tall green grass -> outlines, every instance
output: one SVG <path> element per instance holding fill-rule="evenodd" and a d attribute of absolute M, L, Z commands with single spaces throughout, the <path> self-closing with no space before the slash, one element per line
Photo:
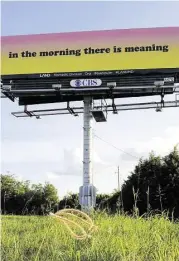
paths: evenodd
<path fill-rule="evenodd" d="M 145 219 L 143 218 L 135 218 L 117 215 L 113 216 L 109 216 L 103 213 L 94 215 L 94 219 L 95 223 L 98 227 L 98 231 L 93 234 L 92 238 L 82 241 L 78 241 L 72 238 L 70 234 L 63 225 L 55 220 L 51 217 L 23 216 L 2 216 L 2 244 L 1 249 L 2 261 L 179 261 L 179 224 L 172 223 L 167 218 L 158 216 Z"/>

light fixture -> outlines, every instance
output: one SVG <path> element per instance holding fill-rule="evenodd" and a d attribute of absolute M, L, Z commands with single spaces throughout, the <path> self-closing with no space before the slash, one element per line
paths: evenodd
<path fill-rule="evenodd" d="M 11 85 L 2 85 L 1 89 L 4 91 L 11 91 Z"/>
<path fill-rule="evenodd" d="M 157 88 L 164 86 L 164 81 L 155 81 L 154 83 L 155 87 L 159 87 Z"/>
<path fill-rule="evenodd" d="M 156 108 L 156 112 L 162 112 L 162 108 L 158 107 Z"/>
<path fill-rule="evenodd" d="M 61 89 L 62 85 L 60 84 L 52 84 L 52 88 L 58 91 L 59 90 Z"/>
<path fill-rule="evenodd" d="M 111 82 L 107 83 L 108 88 L 109 87 L 114 87 L 112 88 L 116 87 L 116 82 Z"/>
<path fill-rule="evenodd" d="M 106 122 L 107 120 L 103 110 L 98 110 L 95 109 L 91 110 L 91 112 L 96 122 Z"/>

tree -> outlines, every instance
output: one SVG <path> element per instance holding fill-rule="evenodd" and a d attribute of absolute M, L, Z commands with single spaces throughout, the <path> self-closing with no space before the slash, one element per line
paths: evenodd
<path fill-rule="evenodd" d="M 80 209 L 79 198 L 78 194 L 76 193 L 69 193 L 59 202 L 58 206 L 58 210 L 60 210 L 66 208 L 71 208 Z"/>
<path fill-rule="evenodd" d="M 30 181 L 17 181 L 14 175 L 1 175 L 1 198 L 2 214 L 37 214 L 41 215 L 50 212 L 55 207 L 59 200 L 57 190 L 53 185 L 49 183 L 45 183 L 45 185 L 40 184 L 34 185 L 30 185 Z"/>
<path fill-rule="evenodd" d="M 177 149 L 177 147 L 174 147 L 174 150 L 162 160 L 164 161 L 163 168 L 163 174 L 165 179 L 164 196 L 165 194 L 163 205 L 164 203 L 164 208 L 169 210 L 169 212 L 174 214 L 174 217 L 179 217 L 179 152 Z"/>
<path fill-rule="evenodd" d="M 162 158 L 151 153 L 148 159 L 141 159 L 136 167 L 127 180 L 124 184 L 122 190 L 124 209 L 125 211 L 132 212 L 134 208 L 138 208 L 140 214 L 143 214 L 152 210 L 159 211 L 161 212 L 165 210 L 169 211 L 169 215 L 179 216 L 179 155 L 176 146 L 173 151 L 168 155 Z"/>
<path fill-rule="evenodd" d="M 1 175 L 1 209 L 3 214 L 5 214 L 8 207 L 7 205 L 9 200 L 13 197 L 15 193 L 16 181 L 14 177 L 14 175 Z"/>
<path fill-rule="evenodd" d="M 59 199 L 58 196 L 58 192 L 56 188 L 51 184 L 49 183 L 45 183 L 43 194 L 43 198 L 44 206 L 46 210 L 44 211 L 49 212 L 58 204 Z"/>
<path fill-rule="evenodd" d="M 110 198 L 110 195 L 106 194 L 97 194 L 96 197 L 96 209 L 102 210 L 107 209 L 109 209 L 109 202 L 108 202 Z"/>

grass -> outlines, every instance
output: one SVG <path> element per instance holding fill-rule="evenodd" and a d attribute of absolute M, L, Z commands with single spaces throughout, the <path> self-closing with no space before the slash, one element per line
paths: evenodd
<path fill-rule="evenodd" d="M 141 218 L 135 218 L 117 215 L 113 216 L 109 216 L 104 214 L 95 214 L 94 219 L 95 223 L 98 227 L 98 231 L 93 234 L 92 238 L 82 241 L 75 240 L 64 226 L 51 217 L 25 216 L 2 216 L 2 244 L 1 246 L 2 261 L 179 261 L 179 224 L 170 222 L 167 218 L 158 216 L 145 219 Z"/>

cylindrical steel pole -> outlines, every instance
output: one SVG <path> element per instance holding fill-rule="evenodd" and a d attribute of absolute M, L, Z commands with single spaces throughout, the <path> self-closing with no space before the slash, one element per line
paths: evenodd
<path fill-rule="evenodd" d="M 86 97 L 84 100 L 84 113 L 83 138 L 83 185 L 88 185 L 91 183 L 92 161 L 92 138 L 92 120 L 91 109 L 92 103 L 90 98 Z"/>
<path fill-rule="evenodd" d="M 82 209 L 84 209 L 89 210 L 89 209 L 94 207 L 95 206 L 96 198 L 96 188 L 93 186 L 92 181 L 92 116 L 91 112 L 92 106 L 92 101 L 90 97 L 85 97 L 84 100 L 84 113 L 83 138 L 83 185 L 80 189 L 79 198 L 80 198 L 80 202 Z"/>

